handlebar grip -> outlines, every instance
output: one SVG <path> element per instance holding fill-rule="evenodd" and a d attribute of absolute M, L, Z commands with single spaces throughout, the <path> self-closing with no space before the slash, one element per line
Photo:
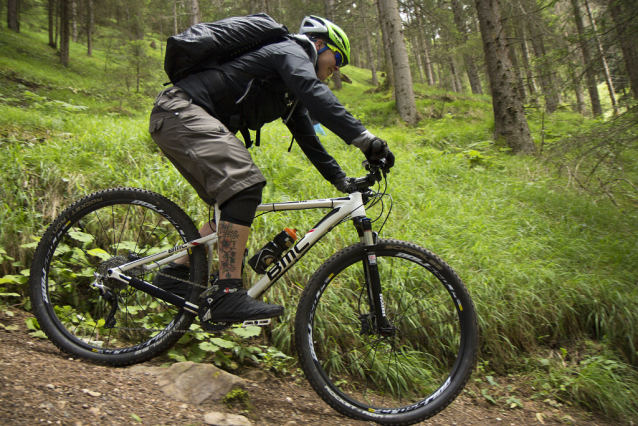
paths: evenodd
<path fill-rule="evenodd" d="M 384 149 L 384 144 L 379 139 L 375 139 L 372 143 L 372 152 L 376 154 L 377 153 L 382 152 Z"/>

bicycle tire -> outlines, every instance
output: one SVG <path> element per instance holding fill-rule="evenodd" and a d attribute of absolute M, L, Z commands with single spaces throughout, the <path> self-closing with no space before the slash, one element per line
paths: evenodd
<path fill-rule="evenodd" d="M 440 412 L 456 398 L 469 379 L 477 356 L 478 330 L 475 309 L 466 287 L 454 271 L 435 254 L 414 244 L 396 240 L 380 240 L 374 248 L 379 269 L 386 315 L 393 329 L 391 334 L 384 336 L 375 333 L 365 282 L 364 262 L 367 258 L 366 248 L 361 242 L 337 252 L 313 274 L 300 299 L 295 324 L 295 342 L 300 363 L 307 379 L 318 395 L 337 412 L 352 418 L 389 425 L 408 425 L 422 421 Z"/>
<path fill-rule="evenodd" d="M 63 211 L 46 230 L 35 252 L 30 272 L 30 293 L 33 310 L 40 326 L 52 343 L 66 353 L 95 362 L 115 366 L 124 366 L 143 362 L 155 357 L 172 347 L 193 322 L 195 314 L 169 304 L 113 279 L 108 280 L 107 285 L 116 296 L 119 303 L 115 306 L 104 298 L 92 284 L 95 280 L 94 271 L 104 275 L 107 269 L 197 238 L 199 233 L 189 216 L 177 205 L 163 196 L 146 190 L 131 188 L 116 188 L 96 192 L 77 201 Z M 206 253 L 202 246 L 189 252 L 190 269 L 188 281 L 202 285 L 206 283 Z M 151 283 L 159 269 L 145 271 L 139 267 L 125 273 Z M 185 284 L 184 299 L 194 303 L 202 290 L 191 284 Z M 116 322 L 112 328 L 106 322 L 111 311 Z"/>

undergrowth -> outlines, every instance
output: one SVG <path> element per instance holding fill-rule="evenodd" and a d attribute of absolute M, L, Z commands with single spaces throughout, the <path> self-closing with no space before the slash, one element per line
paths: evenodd
<path fill-rule="evenodd" d="M 495 376 L 530 375 L 539 398 L 579 403 L 625 421 L 636 417 L 638 350 L 638 292 L 636 281 L 638 216 L 635 211 L 620 211 L 609 198 L 593 199 L 574 189 L 542 159 L 514 156 L 490 140 L 493 127 L 489 97 L 450 93 L 416 84 L 417 104 L 421 120 L 417 128 L 407 128 L 397 117 L 391 92 L 371 92 L 369 71 L 349 67 L 343 70 L 352 80 L 337 96 L 372 132 L 388 141 L 398 160 L 389 177 L 389 191 L 394 199 L 392 213 L 380 236 L 409 240 L 434 251 L 451 265 L 468 286 L 478 310 L 481 336 L 480 359 Z M 96 190 L 117 186 L 134 186 L 156 191 L 177 202 L 201 226 L 208 218 L 209 210 L 153 143 L 147 131 L 147 119 L 154 97 L 164 79 L 158 65 L 156 81 L 145 84 L 140 93 L 118 81 L 118 74 L 105 68 L 105 52 L 97 52 L 94 58 L 83 57 L 80 47 L 72 45 L 73 64 L 70 70 L 57 66 L 55 53 L 47 49 L 43 33 L 24 31 L 20 36 L 2 29 L 0 47 L 0 225 L 0 297 L 5 305 L 28 307 L 27 277 L 35 240 L 62 209 L 76 199 Z M 267 301 L 283 304 L 286 312 L 269 333 L 267 342 L 245 344 L 243 338 L 230 334 L 217 342 L 200 333 L 187 334 L 170 354 L 173 359 L 214 360 L 229 368 L 242 359 L 268 360 L 275 368 L 288 369 L 278 353 L 293 354 L 291 335 L 296 302 L 311 273 L 337 249 L 359 240 L 348 223 L 334 230 L 280 283 L 266 295 Z M 262 146 L 250 152 L 268 180 L 263 202 L 332 197 L 337 191 L 318 174 L 296 145 L 287 153 L 291 135 L 281 123 L 268 124 L 262 131 Z M 552 150 L 574 131 L 599 125 L 567 111 L 559 111 L 549 119 L 532 110 L 527 117 L 536 143 Z M 285 227 L 296 227 L 303 236 L 320 219 L 320 213 L 308 211 L 263 215 L 255 221 L 249 243 L 252 252 Z M 321 139 L 349 176 L 363 176 L 362 154 L 329 133 Z M 376 217 L 381 210 L 371 210 L 370 217 Z M 580 348 L 577 357 L 570 348 Z M 247 280 L 256 279 L 250 271 Z"/>

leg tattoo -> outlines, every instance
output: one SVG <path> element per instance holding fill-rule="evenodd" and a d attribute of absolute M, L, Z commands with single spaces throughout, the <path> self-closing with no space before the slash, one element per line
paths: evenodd
<path fill-rule="evenodd" d="M 221 278 L 232 279 L 232 273 L 236 271 L 237 242 L 239 236 L 239 232 L 233 228 L 232 224 L 224 221 L 220 221 L 218 229 L 219 229 L 220 265 L 220 270 L 224 271 L 224 276 Z"/>

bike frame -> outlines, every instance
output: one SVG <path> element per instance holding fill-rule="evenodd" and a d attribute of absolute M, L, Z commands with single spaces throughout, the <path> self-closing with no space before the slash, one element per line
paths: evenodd
<path fill-rule="evenodd" d="M 387 327 L 384 310 L 378 271 L 373 247 L 376 243 L 376 234 L 372 232 L 370 219 L 367 218 L 362 193 L 356 192 L 346 197 L 300 201 L 262 204 L 257 207 L 257 212 L 268 212 L 328 208 L 332 208 L 314 228 L 310 230 L 277 262 L 272 265 L 263 277 L 247 291 L 252 298 L 259 298 L 280 278 L 307 253 L 310 248 L 343 219 L 350 215 L 354 221 L 361 239 L 368 248 L 368 261 L 365 269 L 370 300 L 374 302 L 371 307 L 380 319 L 377 323 L 381 329 Z M 150 294 L 158 298 L 194 313 L 198 312 L 198 306 L 176 295 L 137 278 L 125 275 L 126 271 L 136 267 L 142 267 L 146 270 L 152 270 L 186 255 L 189 250 L 204 245 L 208 247 L 209 268 L 208 272 L 210 276 L 214 251 L 218 238 L 216 232 L 207 236 L 187 242 L 167 250 L 107 270 L 109 277 L 126 283 L 135 288 Z M 215 214 L 219 224 L 219 211 L 216 205 Z"/>

